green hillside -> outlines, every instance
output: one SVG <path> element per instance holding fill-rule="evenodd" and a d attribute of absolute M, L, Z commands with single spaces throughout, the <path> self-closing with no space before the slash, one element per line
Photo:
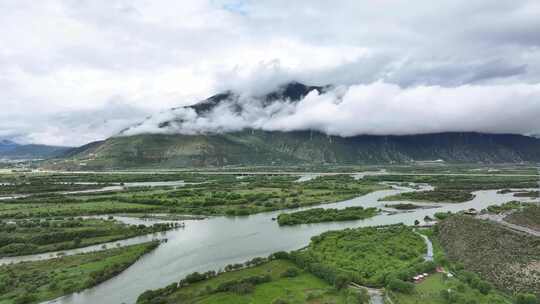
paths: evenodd
<path fill-rule="evenodd" d="M 540 161 L 540 139 L 518 135 L 501 135 L 470 133 L 450 133 L 398 136 L 360 136 L 345 138 L 307 131 L 293 132 L 273 132 L 249 130 L 241 132 L 207 135 L 180 135 L 147 134 L 132 136 L 117 136 L 70 151 L 67 157 L 50 163 L 51 167 L 100 169 L 105 168 L 158 168 L 242 165 L 341 164 L 372 164 L 405 163 L 413 161 L 442 160 L 449 162 L 476 163 L 499 163 L 536 162 Z"/>

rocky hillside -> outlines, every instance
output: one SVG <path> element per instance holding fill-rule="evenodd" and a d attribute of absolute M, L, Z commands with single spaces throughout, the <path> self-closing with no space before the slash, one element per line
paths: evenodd
<path fill-rule="evenodd" d="M 500 289 L 512 292 L 533 292 L 540 296 L 540 240 L 536 237 L 512 231 L 495 223 L 480 220 L 467 216 L 457 215 L 450 217 L 439 224 L 438 237 L 446 252 L 448 257 L 453 261 L 461 263 L 468 269 L 480 274 L 482 278 L 491 282 Z"/>

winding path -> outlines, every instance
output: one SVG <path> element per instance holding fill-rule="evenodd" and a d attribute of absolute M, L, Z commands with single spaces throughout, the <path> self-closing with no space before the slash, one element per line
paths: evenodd
<path fill-rule="evenodd" d="M 416 229 L 413 231 L 420 236 L 421 236 L 425 243 L 427 247 L 427 251 L 425 256 L 424 257 L 425 261 L 432 261 L 434 260 L 433 255 L 433 246 L 432 242 L 427 236 L 420 233 L 416 231 Z"/>
<path fill-rule="evenodd" d="M 504 220 L 504 218 L 508 215 L 506 214 L 482 214 L 477 216 L 477 218 L 485 220 L 488 220 L 496 223 L 512 230 L 525 233 L 536 237 L 540 237 L 540 231 L 538 231 L 525 227 L 510 223 Z"/>

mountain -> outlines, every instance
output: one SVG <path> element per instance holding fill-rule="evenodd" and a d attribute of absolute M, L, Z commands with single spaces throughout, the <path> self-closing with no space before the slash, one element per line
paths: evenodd
<path fill-rule="evenodd" d="M 329 136 L 316 131 L 297 131 L 291 132 L 269 131 L 246 129 L 238 131 L 180 134 L 174 131 L 182 127 L 186 121 L 184 116 L 166 115 L 164 120 L 149 118 L 161 134 L 143 134 L 130 135 L 132 131 L 145 126 L 148 122 L 142 122 L 125 130 L 118 136 L 67 151 L 63 160 L 55 161 L 54 166 L 65 168 L 77 168 L 84 167 L 89 169 L 114 168 L 157 168 L 218 166 L 235 165 L 286 165 L 309 164 L 379 164 L 442 160 L 447 162 L 478 163 L 540 162 L 540 138 L 510 134 L 448 133 L 395 136 L 370 136 L 366 135 L 350 137 Z M 308 86 L 296 82 L 282 86 L 278 90 L 254 98 L 261 104 L 263 109 L 270 109 L 275 102 L 295 103 L 312 91 L 324 92 L 328 87 Z M 245 104 L 241 102 L 239 95 L 232 92 L 226 92 L 211 97 L 193 106 L 171 109 L 171 111 L 187 110 L 203 117 L 217 107 L 225 106 L 237 113 L 243 113 Z"/>
<path fill-rule="evenodd" d="M 71 149 L 70 147 L 50 146 L 46 145 L 30 144 L 19 144 L 7 139 L 2 139 L 4 140 L 0 140 L 0 159 L 15 160 L 42 159 L 52 158 L 54 157 L 63 156 L 65 152 Z"/>

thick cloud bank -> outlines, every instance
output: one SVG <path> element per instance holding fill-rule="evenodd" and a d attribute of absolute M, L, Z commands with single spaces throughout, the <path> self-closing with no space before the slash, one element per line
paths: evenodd
<path fill-rule="evenodd" d="M 370 84 L 335 88 L 322 94 L 312 90 L 304 99 L 297 102 L 279 101 L 265 106 L 260 99 L 238 95 L 220 104 L 209 112 L 199 115 L 191 108 L 180 108 L 160 113 L 149 118 L 140 124 L 124 131 L 122 135 L 132 135 L 145 133 L 190 134 L 220 133 L 252 129 L 280 131 L 314 130 L 328 134 L 346 137 L 358 135 L 396 135 L 447 132 L 475 132 L 498 133 L 540 134 L 540 84 L 482 85 L 484 86 L 466 85 L 456 87 L 420 86 L 403 88 L 397 85 L 383 82 L 377 82 Z"/>
<path fill-rule="evenodd" d="M 405 88 L 420 87 L 412 90 L 392 88 L 393 99 L 358 105 L 359 116 L 352 126 L 341 126 L 347 117 L 346 103 L 335 108 L 343 122 L 325 115 L 310 117 L 306 109 L 299 107 L 273 115 L 257 112 L 230 122 L 220 122 L 221 117 L 193 121 L 193 129 L 232 128 L 255 125 L 261 128 L 316 128 L 338 133 L 377 132 L 441 129 L 438 118 L 398 125 L 398 120 L 429 115 L 418 111 L 407 115 L 409 109 L 429 110 L 437 115 L 437 96 L 425 94 L 430 106 L 409 104 L 401 107 L 399 114 L 382 111 L 389 126 L 382 126 L 381 114 L 367 105 L 381 109 L 392 100 L 399 104 L 409 95 L 427 90 L 434 94 L 455 94 L 477 89 L 460 86 L 540 84 L 540 0 L 415 0 L 395 0 L 389 1 L 355 0 L 328 1 L 318 0 L 181 0 L 46 0 L 0 0 L 0 137 L 23 143 L 39 143 L 61 145 L 76 145 L 107 138 L 152 113 L 175 106 L 184 106 L 227 89 L 232 89 L 245 94 L 264 94 L 279 84 L 294 80 L 310 84 L 369 85 L 363 90 L 375 93 L 376 86 L 371 84 L 379 81 Z M 471 99 L 453 100 L 443 107 L 475 108 Z M 448 130 L 460 129 L 470 123 L 467 115 L 467 121 L 457 120 Z M 515 126 L 502 129 L 525 131 L 522 127 Z M 435 86 L 449 87 L 456 90 L 439 90 Z M 522 125 L 526 119 L 519 117 L 515 124 Z M 485 129 L 487 125 L 478 123 L 473 127 Z M 483 107 L 487 101 L 482 99 L 477 107 Z M 288 121 L 290 115 L 302 120 Z M 440 124 L 446 123 L 450 118 L 446 115 Z M 360 89 L 352 87 L 350 95 Z M 530 105 L 530 100 L 517 107 Z M 201 128 L 200 124 L 215 124 Z"/>

